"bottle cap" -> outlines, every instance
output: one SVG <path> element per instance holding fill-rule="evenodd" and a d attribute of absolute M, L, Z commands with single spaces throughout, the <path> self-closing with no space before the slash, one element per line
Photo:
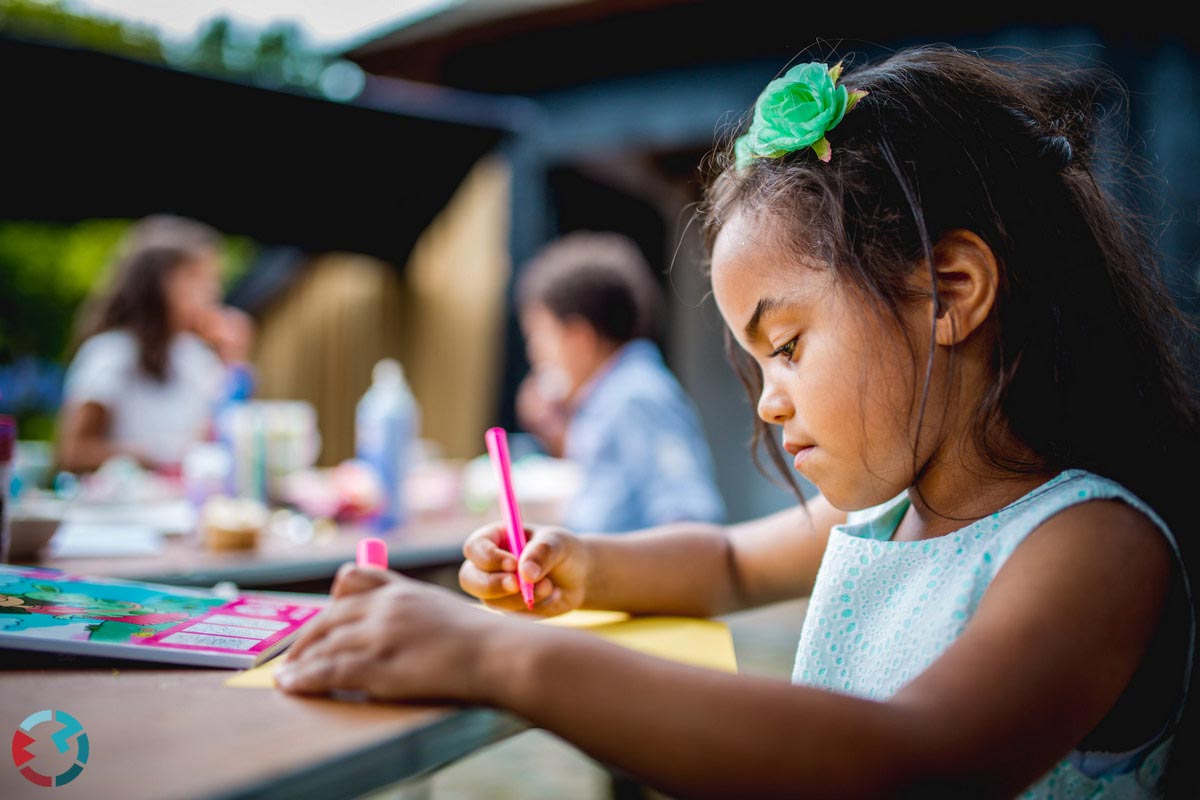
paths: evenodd
<path fill-rule="evenodd" d="M 403 368 L 399 361 L 391 358 L 384 358 L 377 362 L 373 369 L 372 378 L 374 383 L 395 383 L 402 382 L 404 378 Z"/>

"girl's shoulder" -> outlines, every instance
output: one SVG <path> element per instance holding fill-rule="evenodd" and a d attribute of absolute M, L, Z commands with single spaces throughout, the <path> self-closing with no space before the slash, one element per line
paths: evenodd
<path fill-rule="evenodd" d="M 64 381 L 64 399 L 76 402 L 93 402 L 108 406 L 118 402 L 123 393 L 128 391 L 128 385 L 135 372 L 138 353 L 136 341 L 130 332 L 120 329 L 112 329 L 91 336 L 82 343 L 68 367 Z"/>
<path fill-rule="evenodd" d="M 132 360 L 136 355 L 138 344 L 136 339 L 131 332 L 123 328 L 113 328 L 93 335 L 84 340 L 77 351 L 76 358 L 101 358 L 105 359 L 122 358 Z"/>
<path fill-rule="evenodd" d="M 1052 521 L 1055 528 L 1103 525 L 1114 535 L 1137 538 L 1156 537 L 1165 541 L 1178 557 L 1178 544 L 1175 535 L 1155 510 L 1133 492 L 1115 480 L 1084 469 L 1068 468 L 1002 508 L 996 509 L 981 519 L 936 540 L 941 542 L 949 537 L 974 541 L 985 539 L 994 572 L 1029 535 Z M 855 537 L 887 542 L 909 506 L 908 490 L 904 490 L 892 498 L 871 507 L 848 512 L 846 520 L 838 529 Z"/>
<path fill-rule="evenodd" d="M 81 343 L 68 368 L 68 377 L 76 375 L 89 375 L 98 371 L 108 374 L 123 373 L 135 365 L 138 357 L 138 344 L 131 332 L 123 329 L 111 329 L 90 336 Z"/>
<path fill-rule="evenodd" d="M 1081 572 L 1112 577 L 1106 584 L 1108 595 L 1125 595 L 1130 604 L 1168 593 L 1174 596 L 1186 623 L 1182 625 L 1192 651 L 1196 635 L 1194 592 L 1175 532 L 1147 502 L 1117 480 L 1083 469 L 1068 469 L 1029 496 L 1032 501 L 1009 522 L 1010 534 L 998 542 L 996 568 L 1020 555 L 1024 567 L 1052 562 L 1060 575 Z"/>
<path fill-rule="evenodd" d="M 999 512 L 1002 522 L 1017 533 L 1017 540 L 1053 519 L 1055 526 L 1089 527 L 1100 523 L 1118 535 L 1147 537 L 1163 539 L 1175 551 L 1178 547 L 1175 534 L 1163 519 L 1149 504 L 1127 487 L 1112 478 L 1080 468 L 1069 468 Z"/>
<path fill-rule="evenodd" d="M 1042 580 L 1040 576 L 1053 576 L 1041 586 L 1088 587 L 1072 598 L 1065 596 L 1046 604 L 1048 608 L 1075 608 L 1078 624 L 1060 627 L 1065 639 L 1089 629 L 1108 631 L 1097 660 L 1124 648 L 1130 655 L 1124 667 L 1135 666 L 1137 671 L 1127 682 L 1116 705 L 1079 747 L 1108 757 L 1146 740 L 1147 747 L 1159 741 L 1149 735 L 1161 725 L 1164 732 L 1177 721 L 1189 692 L 1197 629 L 1194 593 L 1174 533 L 1158 514 L 1136 494 L 1113 479 L 1081 469 L 1068 470 L 1040 502 L 1031 504 L 1028 523 L 1017 526 L 1022 534 L 1013 543 L 1028 542 L 1003 554 L 997 565 L 1009 564 L 1005 579 L 1015 597 L 1024 593 L 1021 582 Z"/>

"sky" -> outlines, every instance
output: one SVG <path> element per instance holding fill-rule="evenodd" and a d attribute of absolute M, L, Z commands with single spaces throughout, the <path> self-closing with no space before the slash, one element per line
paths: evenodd
<path fill-rule="evenodd" d="M 234 3 L 223 0 L 74 0 L 68 5 L 84 12 L 138 22 L 157 28 L 166 39 L 189 39 L 211 18 L 223 15 L 246 27 L 263 27 L 276 21 L 293 21 L 299 24 L 312 44 L 321 49 L 331 49 L 346 45 L 407 19 L 416 18 L 450 4 L 456 0 L 295 0 L 240 0 Z"/>

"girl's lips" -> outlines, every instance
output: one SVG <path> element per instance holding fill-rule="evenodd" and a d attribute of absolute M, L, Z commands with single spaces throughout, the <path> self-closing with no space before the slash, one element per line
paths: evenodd
<path fill-rule="evenodd" d="M 799 470 L 802 464 L 814 448 L 814 446 L 806 446 L 801 448 L 795 453 L 794 460 L 794 468 Z"/>

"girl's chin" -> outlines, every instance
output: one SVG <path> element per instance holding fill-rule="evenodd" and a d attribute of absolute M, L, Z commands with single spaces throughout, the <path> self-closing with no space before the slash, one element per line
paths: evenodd
<path fill-rule="evenodd" d="M 812 485 L 823 499 L 836 509 L 842 511 L 865 508 L 875 503 L 862 503 L 859 496 L 861 487 L 852 476 L 834 474 L 830 472 L 829 465 L 823 456 L 817 459 L 808 459 L 802 470 L 796 470 L 803 480 Z"/>
<path fill-rule="evenodd" d="M 793 466 L 796 471 L 807 477 L 805 473 L 805 467 L 810 462 L 812 454 L 818 449 L 814 446 L 810 446 L 799 451 L 793 458 Z"/>

